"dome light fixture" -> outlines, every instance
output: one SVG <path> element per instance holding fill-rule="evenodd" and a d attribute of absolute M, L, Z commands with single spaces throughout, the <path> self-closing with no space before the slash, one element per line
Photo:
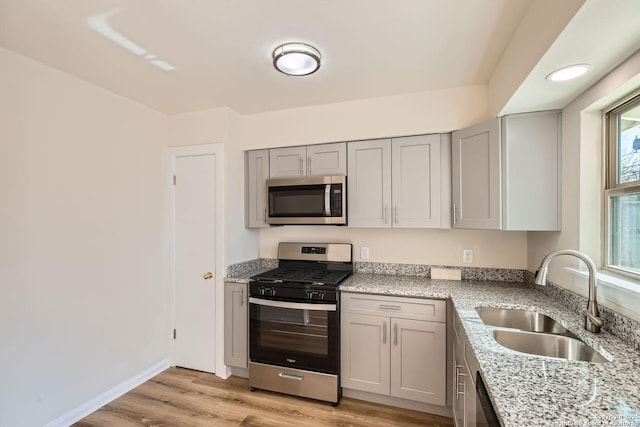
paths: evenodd
<path fill-rule="evenodd" d="M 583 75 L 591 69 L 591 65 L 587 64 L 575 64 L 558 69 L 546 76 L 546 80 L 554 82 L 562 82 L 574 79 Z"/>
<path fill-rule="evenodd" d="M 294 76 L 305 76 L 314 73 L 320 68 L 321 60 L 321 54 L 317 49 L 309 45 L 302 43 L 287 43 L 277 47 L 273 52 L 273 65 L 275 69 L 287 75 Z"/>

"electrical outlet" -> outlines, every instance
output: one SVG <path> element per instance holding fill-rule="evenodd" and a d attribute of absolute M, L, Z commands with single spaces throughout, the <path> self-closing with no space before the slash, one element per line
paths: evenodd
<path fill-rule="evenodd" d="M 464 249 L 463 252 L 463 257 L 462 262 L 466 264 L 469 264 L 473 262 L 473 250 L 469 249 Z"/>
<path fill-rule="evenodd" d="M 361 248 L 360 259 L 363 260 L 368 260 L 369 258 L 369 247 L 362 246 Z"/>

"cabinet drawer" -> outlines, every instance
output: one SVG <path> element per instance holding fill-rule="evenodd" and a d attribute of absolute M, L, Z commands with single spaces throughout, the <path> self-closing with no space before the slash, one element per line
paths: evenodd
<path fill-rule="evenodd" d="M 341 294 L 342 311 L 354 313 L 391 316 L 391 317 L 433 321 L 436 322 L 446 322 L 446 302 L 442 300 L 425 299 L 419 298 L 391 297 L 365 294 L 345 293 Z"/>

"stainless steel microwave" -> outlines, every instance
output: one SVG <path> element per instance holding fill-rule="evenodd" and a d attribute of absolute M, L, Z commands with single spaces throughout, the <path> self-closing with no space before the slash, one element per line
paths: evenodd
<path fill-rule="evenodd" d="M 347 225 L 346 194 L 346 176 L 323 176 L 317 177 L 286 179 L 273 179 L 267 181 L 267 224 L 282 225 L 293 224 L 297 225 L 316 224 Z"/>

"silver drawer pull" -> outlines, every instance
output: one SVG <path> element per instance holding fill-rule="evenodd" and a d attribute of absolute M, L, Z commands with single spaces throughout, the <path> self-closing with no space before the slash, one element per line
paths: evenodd
<path fill-rule="evenodd" d="M 383 344 L 386 344 L 387 338 L 387 326 L 386 322 L 387 321 L 383 322 Z"/>
<path fill-rule="evenodd" d="M 305 378 L 301 375 L 297 375 L 284 372 L 279 372 L 278 376 L 285 379 L 289 379 L 294 380 L 301 381 Z"/>
<path fill-rule="evenodd" d="M 380 304 L 379 307 L 380 309 L 387 310 L 401 310 L 401 306 L 397 305 L 392 305 Z"/>

